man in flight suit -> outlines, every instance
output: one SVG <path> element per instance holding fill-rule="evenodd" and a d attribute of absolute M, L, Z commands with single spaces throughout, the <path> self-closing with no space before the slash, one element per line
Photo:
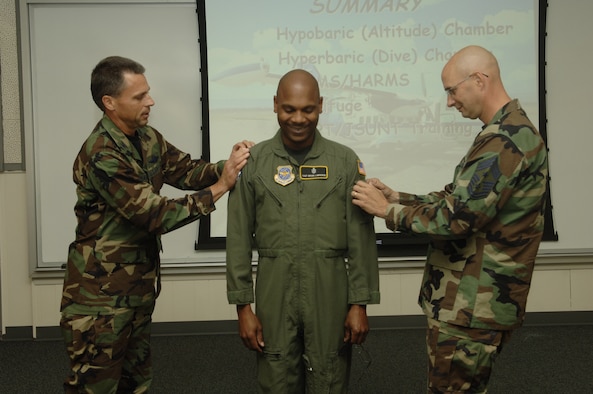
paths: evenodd
<path fill-rule="evenodd" d="M 286 393 L 340 393 L 347 392 L 352 345 L 363 343 L 369 330 L 365 305 L 379 302 L 377 255 L 373 217 L 351 203 L 350 189 L 356 181 L 364 179 L 364 167 L 350 148 L 324 138 L 316 128 L 322 107 L 318 84 L 311 74 L 303 70 L 292 70 L 280 79 L 274 104 L 280 129 L 274 137 L 251 148 L 250 156 L 233 193 L 229 195 L 229 207 L 227 235 L 227 294 L 229 303 L 237 305 L 239 333 L 246 347 L 257 352 L 259 392 Z M 254 297 L 251 259 L 253 246 L 258 252 L 257 280 Z M 250 305 L 256 301 L 255 315 Z"/>

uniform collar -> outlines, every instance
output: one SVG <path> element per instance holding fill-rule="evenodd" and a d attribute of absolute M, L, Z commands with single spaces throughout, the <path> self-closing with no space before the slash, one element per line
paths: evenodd
<path fill-rule="evenodd" d="M 106 131 L 119 149 L 127 155 L 131 155 L 133 157 L 138 160 L 142 160 L 139 153 L 133 146 L 131 142 L 125 133 L 115 125 L 115 123 L 107 116 L 105 114 L 101 120 L 101 125 Z M 146 133 L 145 128 L 138 128 L 136 131 L 138 137 L 142 141 Z"/>
<path fill-rule="evenodd" d="M 317 128 L 315 131 L 315 136 L 313 144 L 309 152 L 306 157 L 306 159 L 316 158 L 322 154 L 324 150 L 325 139 L 321 134 Z M 288 158 L 290 157 L 284 146 L 281 135 L 282 133 L 281 129 L 279 129 L 273 139 L 273 144 L 272 148 L 274 153 L 279 157 Z"/>
<path fill-rule="evenodd" d="M 522 108 L 521 107 L 521 106 L 518 100 L 519 99 L 513 99 L 507 103 L 500 109 L 497 112 L 493 117 L 489 123 L 482 128 L 484 128 L 490 125 L 498 123 L 502 117 L 509 113 L 516 111 Z"/>

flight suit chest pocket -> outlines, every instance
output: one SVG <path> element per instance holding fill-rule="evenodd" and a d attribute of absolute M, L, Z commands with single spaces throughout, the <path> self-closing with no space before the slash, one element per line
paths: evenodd
<path fill-rule="evenodd" d="M 310 180 L 304 181 L 300 180 L 296 180 L 290 184 L 284 186 L 277 184 L 272 181 L 267 181 L 262 177 L 258 177 L 255 195 L 256 204 L 259 209 L 270 210 L 270 214 L 283 211 L 300 212 L 304 215 L 314 214 L 315 215 L 322 215 L 327 218 L 332 217 L 335 221 L 336 215 L 339 217 L 345 216 L 346 192 L 344 191 L 343 178 Z"/>
<path fill-rule="evenodd" d="M 340 240 L 346 240 L 347 222 L 347 204 L 349 204 L 344 186 L 344 182 L 342 178 L 325 181 L 325 185 L 320 185 L 320 189 L 318 190 L 312 203 L 310 215 L 314 222 L 313 230 L 317 235 L 316 239 L 322 244 L 332 245 L 332 247 L 342 247 Z"/>
<path fill-rule="evenodd" d="M 285 205 L 290 205 L 290 200 L 285 195 L 288 191 L 281 188 L 286 188 L 287 186 L 282 186 L 277 185 L 272 182 L 267 182 L 261 175 L 256 178 L 255 196 L 256 206 L 266 208 L 272 206 L 279 210 Z"/>
<path fill-rule="evenodd" d="M 314 208 L 320 211 L 328 209 L 331 210 L 337 208 L 341 211 L 344 211 L 345 202 L 346 198 L 346 194 L 343 189 L 343 179 L 339 177 L 334 180 L 320 181 L 308 181 L 311 182 L 324 182 L 323 184 L 315 185 L 318 189 L 315 194 L 317 197 L 314 201 Z M 313 185 L 309 183 L 306 185 Z"/>

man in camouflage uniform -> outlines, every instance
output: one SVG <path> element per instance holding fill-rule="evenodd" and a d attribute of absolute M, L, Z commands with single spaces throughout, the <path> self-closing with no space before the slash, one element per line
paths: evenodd
<path fill-rule="evenodd" d="M 358 183 L 353 189 L 354 204 L 377 216 L 385 218 L 388 228 L 428 235 L 431 239 L 419 301 L 428 319 L 427 344 L 429 355 L 429 392 L 485 392 L 494 359 L 510 336 L 511 332 L 522 324 L 536 256 L 543 232 L 545 200 L 548 173 L 546 148 L 543 140 L 516 99 L 512 101 L 502 85 L 497 59 L 482 47 L 470 46 L 459 51 L 451 58 L 442 71 L 442 81 L 448 96 L 448 107 L 454 106 L 464 117 L 481 120 L 485 125 L 455 171 L 453 182 L 440 191 L 424 195 L 415 195 L 394 191 L 376 179 Z"/>
<path fill-rule="evenodd" d="M 75 241 L 70 245 L 61 304 L 62 318 L 60 322 L 70 361 L 71 372 L 63 384 L 66 392 L 118 393 L 146 393 L 152 379 L 150 344 L 151 317 L 160 286 L 159 269 L 160 235 L 185 225 L 214 210 L 214 202 L 234 186 L 237 175 L 246 162 L 251 143 L 246 142 L 235 144 L 228 161 L 213 163 L 195 160 L 166 141 L 160 133 L 148 125 L 149 111 L 154 104 L 144 73 L 144 67 L 133 60 L 120 57 L 107 57 L 96 66 L 91 75 L 91 90 L 93 99 L 104 115 L 83 145 L 74 163 L 73 174 L 77 196 L 75 211 L 78 222 Z M 158 194 L 164 182 L 180 189 L 198 191 L 181 198 L 169 199 Z"/>
<path fill-rule="evenodd" d="M 316 128 L 322 106 L 318 83 L 311 74 L 303 70 L 291 70 L 280 79 L 274 105 L 280 129 L 273 138 L 255 145 L 235 189 L 229 196 L 229 209 L 227 233 L 227 295 L 229 303 L 237 305 L 240 335 L 246 347 L 257 352 L 257 375 L 259 393 L 347 393 L 352 345 L 364 343 L 369 329 L 365 305 L 380 302 L 376 241 L 372 216 L 351 204 L 350 194 L 353 183 L 364 178 L 364 169 L 357 156 L 350 148 L 324 138 Z M 251 259 L 253 246 L 258 250 L 257 281 L 254 294 Z M 254 315 L 251 305 L 254 301 L 256 310 Z"/>

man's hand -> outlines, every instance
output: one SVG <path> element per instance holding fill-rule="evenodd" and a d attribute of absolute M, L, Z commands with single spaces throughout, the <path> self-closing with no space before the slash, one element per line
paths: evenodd
<path fill-rule="evenodd" d="M 250 141 L 243 141 L 234 145 L 229 158 L 225 163 L 221 179 L 228 188 L 226 189 L 228 190 L 232 189 L 235 184 L 240 171 L 245 165 L 249 156 L 249 150 L 255 144 Z"/>
<path fill-rule="evenodd" d="M 229 159 L 225 162 L 222 174 L 219 180 L 215 184 L 211 186 L 211 190 L 215 203 L 225 193 L 233 188 L 240 172 L 247 162 L 250 148 L 254 145 L 254 142 L 245 140 L 235 144 L 232 149 Z"/>
<path fill-rule="evenodd" d="M 369 178 L 366 182 L 380 190 L 389 203 L 399 203 L 399 193 L 393 190 L 380 181 L 378 178 Z"/>
<path fill-rule="evenodd" d="M 239 334 L 244 344 L 248 349 L 260 352 L 263 352 L 264 345 L 262 325 L 257 317 L 253 312 L 249 303 L 245 305 L 237 305 L 237 311 L 239 327 Z"/>
<path fill-rule="evenodd" d="M 344 325 L 345 329 L 344 340 L 345 343 L 356 344 L 361 345 L 365 340 L 369 330 L 368 320 L 366 312 L 366 305 L 358 305 L 354 304 L 350 306 Z"/>
<path fill-rule="evenodd" d="M 381 218 L 385 218 L 387 209 L 389 203 L 384 193 L 390 194 L 396 193 L 377 180 L 373 183 L 378 183 L 383 189 L 377 187 L 370 183 L 363 181 L 359 181 L 353 186 L 352 197 L 352 203 L 370 214 Z"/>

